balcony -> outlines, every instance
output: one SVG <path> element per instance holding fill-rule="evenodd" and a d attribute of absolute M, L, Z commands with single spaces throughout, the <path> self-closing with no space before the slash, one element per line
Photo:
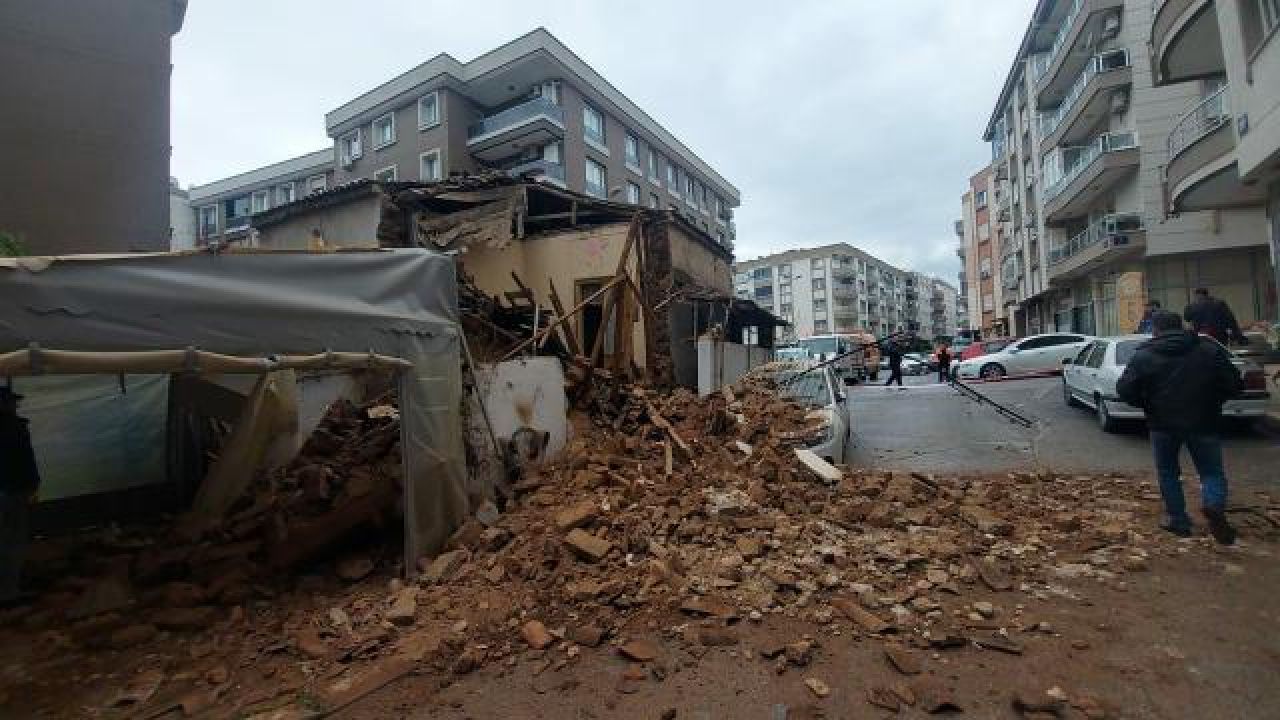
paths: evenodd
<path fill-rule="evenodd" d="M 1099 136 L 1087 146 L 1061 147 L 1057 151 L 1061 156 L 1061 174 L 1044 191 L 1044 225 L 1059 225 L 1071 218 L 1084 215 L 1097 199 L 1109 190 L 1120 180 L 1136 171 L 1139 163 L 1139 150 L 1136 135 L 1132 133 L 1109 133 Z"/>
<path fill-rule="evenodd" d="M 1106 215 L 1072 237 L 1066 242 L 1050 250 L 1048 276 L 1051 282 L 1060 282 L 1082 276 L 1111 263 L 1141 254 L 1145 247 L 1145 229 L 1141 215 L 1134 213 Z"/>
<path fill-rule="evenodd" d="M 1041 109 L 1059 105 L 1069 89 L 1072 81 L 1088 62 L 1099 42 L 1110 34 L 1114 34 L 1105 18 L 1109 16 L 1119 20 L 1119 14 L 1124 4 L 1123 0 L 1072 0 L 1049 50 L 1037 56 L 1031 64 L 1032 78 L 1037 87 L 1037 104 Z M 1118 22 L 1114 27 L 1118 31 Z"/>
<path fill-rule="evenodd" d="M 1265 192 L 1258 183 L 1247 187 L 1240 181 L 1236 151 L 1237 138 L 1231 105 L 1230 86 L 1224 86 L 1201 101 L 1180 119 L 1167 139 L 1168 162 L 1164 171 L 1171 213 L 1239 207 L 1265 203 Z"/>
<path fill-rule="evenodd" d="M 1070 145 L 1080 142 L 1101 117 L 1111 113 L 1117 100 L 1132 81 L 1132 71 L 1128 49 L 1119 49 L 1095 55 L 1088 61 L 1084 69 L 1076 78 L 1059 106 L 1053 110 L 1039 115 L 1038 122 L 1042 153 L 1058 145 Z"/>
<path fill-rule="evenodd" d="M 565 181 L 565 171 L 564 166 L 558 163 L 540 159 L 527 162 L 509 168 L 506 172 L 513 177 L 538 177 L 557 184 L 564 185 Z"/>
<path fill-rule="evenodd" d="M 242 216 L 228 217 L 226 220 L 226 224 L 224 232 L 229 233 L 246 229 L 250 226 L 250 215 L 240 215 Z"/>
<path fill-rule="evenodd" d="M 1226 70 L 1214 0 L 1157 0 L 1155 7 L 1150 40 L 1153 70 L 1153 83 L 1158 86 L 1223 74 Z"/>
<path fill-rule="evenodd" d="M 531 147 L 541 147 L 564 137 L 564 109 L 545 98 L 537 98 L 486 117 L 468 128 L 468 149 L 478 158 L 486 162 L 494 162 L 517 154 Z"/>

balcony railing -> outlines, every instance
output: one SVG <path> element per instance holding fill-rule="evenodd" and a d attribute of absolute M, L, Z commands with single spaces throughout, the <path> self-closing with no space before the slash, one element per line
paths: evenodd
<path fill-rule="evenodd" d="M 1137 139 L 1135 133 L 1106 133 L 1096 138 L 1090 145 L 1058 148 L 1064 159 L 1062 175 L 1044 190 L 1044 203 L 1049 203 L 1078 177 L 1095 161 L 1106 153 L 1137 148 Z"/>
<path fill-rule="evenodd" d="M 1229 85 L 1224 86 L 1205 98 L 1181 118 L 1174 127 L 1167 140 L 1168 159 L 1172 159 L 1186 148 L 1230 120 L 1231 112 Z"/>
<path fill-rule="evenodd" d="M 1120 49 L 1098 54 L 1092 57 L 1078 76 L 1057 108 L 1051 112 L 1038 114 L 1039 133 L 1042 138 L 1048 137 L 1059 127 L 1081 97 L 1093 78 L 1102 73 L 1130 67 L 1130 57 L 1127 49 Z"/>
<path fill-rule="evenodd" d="M 1084 0 L 1073 0 L 1073 1 L 1056 34 L 1050 50 L 1033 58 L 1032 67 L 1032 81 L 1038 83 L 1067 45 L 1067 41 L 1073 25 L 1084 6 Z"/>
<path fill-rule="evenodd" d="M 250 215 L 243 215 L 241 216 L 227 218 L 225 231 L 229 232 L 246 228 L 250 225 Z"/>
<path fill-rule="evenodd" d="M 468 128 L 468 139 L 472 140 L 513 127 L 540 116 L 546 117 L 563 129 L 564 123 L 564 109 L 547 99 L 540 97 L 488 116 Z"/>
<path fill-rule="evenodd" d="M 1131 213 L 1106 215 L 1105 216 L 1068 240 L 1066 243 L 1050 249 L 1049 260 L 1050 265 L 1059 263 L 1100 242 L 1107 247 L 1126 245 L 1129 241 L 1128 234 L 1144 230 L 1142 215 Z"/>
<path fill-rule="evenodd" d="M 565 170 L 562 164 L 540 159 L 519 164 L 507 170 L 507 173 L 513 177 L 520 177 L 528 175 L 541 176 L 563 183 L 565 182 Z"/>

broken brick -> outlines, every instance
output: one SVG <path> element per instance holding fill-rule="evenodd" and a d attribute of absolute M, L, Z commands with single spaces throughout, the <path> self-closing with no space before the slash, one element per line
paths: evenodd
<path fill-rule="evenodd" d="M 565 538 L 565 542 L 574 553 L 583 559 L 593 562 L 603 559 L 613 546 L 610 542 L 588 533 L 580 529 L 574 529 Z"/>

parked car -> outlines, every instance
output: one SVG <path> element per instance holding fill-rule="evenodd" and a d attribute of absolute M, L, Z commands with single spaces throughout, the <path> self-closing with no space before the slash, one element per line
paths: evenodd
<path fill-rule="evenodd" d="M 798 345 L 806 350 L 809 358 L 818 361 L 824 361 L 840 356 L 844 356 L 834 364 L 836 374 L 847 382 L 860 382 L 868 378 L 875 380 L 878 376 L 880 360 L 880 352 L 873 336 L 859 333 L 842 333 L 810 336 L 799 340 Z"/>
<path fill-rule="evenodd" d="M 1063 366 L 1063 397 L 1068 406 L 1087 406 L 1095 411 L 1100 428 L 1106 432 L 1115 432 L 1122 421 L 1146 419 L 1143 410 L 1122 402 L 1116 394 L 1116 385 L 1125 368 L 1139 346 L 1151 338 L 1148 333 L 1098 338 L 1087 344 Z M 1222 410 L 1223 417 L 1251 419 L 1265 415 L 1269 398 L 1264 371 L 1261 366 L 1228 350 L 1234 364 L 1241 374 L 1245 388 L 1241 396 L 1225 403 Z"/>
<path fill-rule="evenodd" d="M 1062 371 L 1062 360 L 1075 357 L 1081 348 L 1091 340 L 1088 336 L 1074 333 L 1048 333 L 1028 337 L 1016 341 L 997 352 L 962 361 L 956 367 L 956 377 L 964 379 L 978 378 L 989 379 L 1000 379 L 1008 375 Z"/>
<path fill-rule="evenodd" d="M 999 338 L 996 339 L 980 341 L 971 344 L 966 347 L 959 353 L 958 358 L 961 361 L 968 360 L 1001 351 L 1016 340 L 1015 338 Z"/>
<path fill-rule="evenodd" d="M 810 408 L 805 420 L 823 420 L 816 439 L 807 446 L 816 454 L 831 463 L 840 464 L 845 462 L 846 444 L 853 425 L 841 381 L 830 365 L 804 372 L 815 364 L 811 362 L 776 362 L 762 366 L 757 370 L 772 378 L 778 385 L 780 395 Z"/>
<path fill-rule="evenodd" d="M 931 364 L 928 356 L 921 353 L 908 353 L 904 355 L 903 372 L 906 375 L 921 375 L 925 374 L 931 370 Z M 932 367 L 936 368 L 936 359 L 932 362 Z"/>
<path fill-rule="evenodd" d="M 804 360 L 809 358 L 808 352 L 805 348 L 796 346 L 787 346 L 783 347 L 775 348 L 774 357 L 778 360 Z"/>

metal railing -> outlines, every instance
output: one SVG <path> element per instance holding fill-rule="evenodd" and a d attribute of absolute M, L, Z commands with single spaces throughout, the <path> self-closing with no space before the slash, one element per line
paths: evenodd
<path fill-rule="evenodd" d="M 1118 49 L 1094 55 L 1086 64 L 1057 108 L 1050 112 L 1038 114 L 1037 119 L 1040 137 L 1048 137 L 1059 127 L 1081 97 L 1093 78 L 1100 74 L 1129 67 L 1131 67 L 1128 49 Z"/>
<path fill-rule="evenodd" d="M 1119 213 L 1104 216 L 1064 243 L 1050 249 L 1049 264 L 1053 265 L 1061 262 L 1101 242 L 1107 247 L 1127 245 L 1129 241 L 1128 234 L 1144 230 L 1142 216 L 1135 213 Z"/>
<path fill-rule="evenodd" d="M 479 122 L 468 127 L 468 139 L 471 140 L 512 127 L 539 116 L 545 116 L 563 129 L 564 125 L 564 109 L 545 98 L 537 98 L 509 108 L 484 118 Z"/>
<path fill-rule="evenodd" d="M 519 164 L 507 170 L 507 173 L 513 177 L 519 177 L 527 175 L 543 176 L 561 182 L 565 182 L 565 170 L 563 165 L 543 159 L 539 159 Z"/>
<path fill-rule="evenodd" d="M 1067 44 L 1068 37 L 1072 28 L 1084 5 L 1084 0 L 1073 0 L 1072 4 L 1060 26 L 1049 51 L 1035 57 L 1032 64 L 1032 80 L 1037 83 L 1042 79 Z"/>
<path fill-rule="evenodd" d="M 1189 146 L 1218 128 L 1230 119 L 1231 111 L 1229 85 L 1225 85 L 1206 97 L 1180 118 L 1170 133 L 1167 140 L 1168 158 L 1171 160 Z"/>
<path fill-rule="evenodd" d="M 1089 145 L 1058 148 L 1058 152 L 1064 157 L 1062 175 L 1044 190 L 1044 203 L 1049 203 L 1099 158 L 1107 153 L 1120 151 L 1138 147 L 1136 134 L 1131 133 L 1108 133 L 1098 136 Z"/>
<path fill-rule="evenodd" d="M 229 232 L 246 228 L 250 225 L 250 215 L 241 215 L 243 216 L 231 217 L 227 217 L 225 231 Z"/>

